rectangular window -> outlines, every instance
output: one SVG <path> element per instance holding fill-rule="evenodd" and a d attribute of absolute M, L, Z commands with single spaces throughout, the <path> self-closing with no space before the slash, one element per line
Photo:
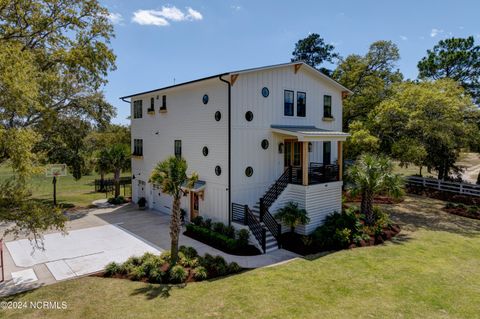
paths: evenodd
<path fill-rule="evenodd" d="M 331 142 L 323 142 L 323 163 L 324 165 L 328 165 L 331 164 Z"/>
<path fill-rule="evenodd" d="M 134 139 L 133 155 L 136 156 L 143 156 L 143 140 L 141 139 Z"/>
<path fill-rule="evenodd" d="M 302 144 L 299 142 L 294 142 L 293 145 L 293 166 L 299 167 L 300 165 L 301 167 L 301 160 Z"/>
<path fill-rule="evenodd" d="M 306 93 L 304 92 L 297 92 L 297 116 L 300 117 L 305 117 L 306 115 Z"/>
<path fill-rule="evenodd" d="M 161 110 L 166 110 L 167 106 L 166 101 L 166 95 L 163 95 L 162 98 L 162 105 L 160 109 Z"/>
<path fill-rule="evenodd" d="M 287 140 L 284 144 L 284 166 L 287 167 L 291 165 L 292 164 L 291 159 L 291 142 L 287 142 Z"/>
<path fill-rule="evenodd" d="M 330 95 L 324 95 L 324 117 L 327 118 L 332 118 L 332 99 Z"/>
<path fill-rule="evenodd" d="M 180 158 L 182 155 L 182 144 L 181 140 L 175 140 L 174 143 L 174 153 L 176 157 Z"/>
<path fill-rule="evenodd" d="M 293 116 L 294 114 L 294 91 L 286 90 L 284 92 L 284 115 L 287 116 Z"/>
<path fill-rule="evenodd" d="M 150 106 L 147 111 L 148 112 L 154 112 L 154 97 L 151 97 L 150 102 Z"/>
<path fill-rule="evenodd" d="M 142 118 L 142 100 L 137 100 L 133 102 L 133 119 Z"/>

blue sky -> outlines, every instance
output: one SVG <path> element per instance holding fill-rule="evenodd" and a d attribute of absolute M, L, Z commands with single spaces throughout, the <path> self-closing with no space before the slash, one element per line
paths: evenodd
<path fill-rule="evenodd" d="M 232 1 L 228 0 L 194 1 L 120 1 L 106 0 L 101 2 L 111 11 L 111 19 L 115 26 L 116 37 L 111 44 L 117 56 L 117 70 L 109 74 L 109 83 L 104 89 L 108 101 L 116 107 L 118 115 L 114 122 L 126 124 L 129 113 L 128 105 L 117 98 L 121 96 L 169 85 L 186 81 L 227 71 L 286 62 L 290 60 L 295 42 L 311 33 L 318 33 L 343 56 L 355 53 L 364 55 L 370 44 L 377 40 L 391 40 L 399 46 L 401 59 L 397 65 L 406 78 L 417 78 L 416 64 L 424 56 L 427 49 L 432 48 L 441 38 L 475 36 L 476 42 L 480 43 L 480 1 L 470 0 L 442 1 L 419 0 L 413 1 L 340 1 Z"/>

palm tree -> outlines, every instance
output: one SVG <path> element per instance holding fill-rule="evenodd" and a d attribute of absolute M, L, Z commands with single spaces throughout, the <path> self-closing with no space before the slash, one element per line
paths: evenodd
<path fill-rule="evenodd" d="M 310 219 L 305 209 L 299 209 L 298 204 L 293 202 L 289 202 L 286 206 L 278 210 L 275 217 L 280 220 L 285 224 L 289 226 L 291 230 L 291 233 L 294 233 L 295 227 L 299 225 L 304 225 L 309 223 Z"/>
<path fill-rule="evenodd" d="M 128 169 L 130 166 L 130 149 L 127 145 L 123 144 L 114 144 L 107 150 L 108 156 L 107 165 L 114 174 L 115 188 L 115 199 L 120 195 L 120 178 L 122 170 Z"/>
<path fill-rule="evenodd" d="M 170 227 L 171 247 L 171 266 L 175 265 L 178 257 L 178 245 L 181 226 L 180 200 L 183 193 L 182 187 L 191 188 L 198 179 L 198 175 L 194 172 L 191 177 L 188 177 L 186 173 L 188 165 L 185 159 L 172 156 L 162 162 L 158 163 L 152 172 L 150 177 L 149 182 L 160 186 L 162 192 L 171 195 L 173 199 L 172 211 Z"/>
<path fill-rule="evenodd" d="M 352 184 L 348 186 L 353 196 L 361 195 L 361 213 L 365 215 L 365 223 L 372 226 L 375 222 L 375 218 L 373 210 L 373 199 L 376 194 L 382 193 L 386 193 L 390 196 L 397 198 L 401 197 L 404 191 L 403 180 L 400 175 L 393 173 L 393 164 L 388 158 L 380 156 L 376 156 L 369 154 L 363 154 L 348 171 L 348 181 Z"/>
<path fill-rule="evenodd" d="M 105 174 L 107 174 L 110 170 L 111 172 L 109 157 L 109 153 L 107 148 L 103 148 L 103 149 L 96 153 L 95 160 L 94 158 L 94 163 L 95 171 L 100 174 L 100 191 L 105 191 L 105 184 L 104 186 Z"/>

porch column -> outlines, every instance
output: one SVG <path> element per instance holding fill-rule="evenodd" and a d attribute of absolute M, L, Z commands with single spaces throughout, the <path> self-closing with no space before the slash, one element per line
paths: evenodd
<path fill-rule="evenodd" d="M 342 141 L 338 141 L 337 144 L 338 145 L 337 148 L 338 153 L 337 156 L 337 160 L 339 168 L 339 173 L 338 180 L 341 181 L 343 176 L 343 151 L 342 149 L 343 143 Z"/>
<path fill-rule="evenodd" d="M 308 166 L 309 157 L 308 148 L 308 142 L 304 141 L 302 143 L 303 150 L 302 153 L 303 154 L 302 163 L 302 184 L 305 186 L 309 185 Z"/>

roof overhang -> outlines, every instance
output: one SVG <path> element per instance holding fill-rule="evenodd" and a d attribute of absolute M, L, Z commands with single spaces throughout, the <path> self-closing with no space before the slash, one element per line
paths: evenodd
<path fill-rule="evenodd" d="M 272 132 L 296 138 L 299 141 L 306 141 L 310 142 L 319 141 L 345 141 L 349 134 L 344 132 L 334 131 L 316 128 L 315 126 L 299 126 L 277 125 L 271 125 Z"/>
<path fill-rule="evenodd" d="M 204 190 L 206 186 L 206 182 L 201 180 L 197 180 L 194 184 L 193 187 L 189 188 L 188 188 L 186 183 L 183 183 L 181 187 L 182 190 L 186 190 L 194 192 L 199 192 Z"/>

